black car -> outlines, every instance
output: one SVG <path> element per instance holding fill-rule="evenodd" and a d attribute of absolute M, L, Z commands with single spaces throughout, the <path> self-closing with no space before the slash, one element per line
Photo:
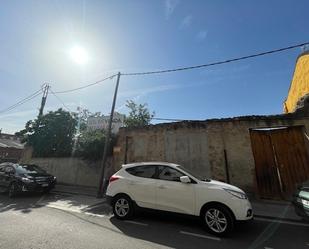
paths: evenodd
<path fill-rule="evenodd" d="M 56 181 L 56 177 L 49 174 L 38 166 L 31 164 L 22 164 L 6 163 L 2 163 L 0 166 L 0 191 L 7 192 L 11 198 L 19 193 L 26 192 L 48 192 L 55 187 Z"/>
<path fill-rule="evenodd" d="M 293 202 L 293 206 L 294 204 L 296 214 L 302 217 L 308 221 L 309 221 L 309 181 L 308 181 L 299 186 L 297 190 L 297 191 L 294 195 Z"/>

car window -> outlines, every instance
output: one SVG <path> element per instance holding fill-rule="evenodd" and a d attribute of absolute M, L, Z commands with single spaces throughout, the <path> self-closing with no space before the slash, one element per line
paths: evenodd
<path fill-rule="evenodd" d="M 29 165 L 31 164 L 27 165 L 26 164 L 24 165 L 16 165 L 16 170 L 18 174 L 28 174 L 32 173 L 36 174 L 41 173 L 45 173 L 47 172 L 36 165 Z"/>
<path fill-rule="evenodd" d="M 156 168 L 157 167 L 148 165 L 146 166 L 138 166 L 126 169 L 126 171 L 130 174 L 138 177 L 151 178 L 155 178 L 156 172 Z"/>
<path fill-rule="evenodd" d="M 181 176 L 185 176 L 186 175 L 181 172 L 172 168 L 165 166 L 159 166 L 159 173 L 158 177 L 160 180 L 175 181 L 180 182 L 180 178 Z"/>

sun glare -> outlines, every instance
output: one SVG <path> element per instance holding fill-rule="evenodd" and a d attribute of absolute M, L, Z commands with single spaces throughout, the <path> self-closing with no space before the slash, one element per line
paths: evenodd
<path fill-rule="evenodd" d="M 82 47 L 78 46 L 73 46 L 70 51 L 70 55 L 73 61 L 77 63 L 78 64 L 82 65 L 87 63 L 89 59 L 87 51 Z"/>

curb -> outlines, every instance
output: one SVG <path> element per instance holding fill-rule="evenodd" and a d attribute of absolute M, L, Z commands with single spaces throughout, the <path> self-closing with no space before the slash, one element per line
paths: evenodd
<path fill-rule="evenodd" d="M 58 190 L 52 190 L 51 193 L 63 193 L 67 194 L 80 195 L 94 197 L 96 197 L 96 195 L 94 194 L 81 193 L 77 192 L 64 191 Z"/>
<path fill-rule="evenodd" d="M 304 223 L 305 221 L 300 218 L 299 220 L 295 219 L 287 218 L 283 218 L 270 216 L 262 215 L 254 215 L 253 217 L 259 218 L 270 219 L 278 221 L 285 221 L 299 223 Z"/>

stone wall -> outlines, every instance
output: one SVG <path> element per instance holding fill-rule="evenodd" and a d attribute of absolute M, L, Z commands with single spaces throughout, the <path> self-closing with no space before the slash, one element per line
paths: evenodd
<path fill-rule="evenodd" d="M 309 130 L 309 119 L 305 117 L 301 118 L 295 118 L 289 115 L 279 115 L 277 116 L 266 116 L 246 117 L 235 119 L 209 120 L 207 125 L 209 150 L 209 161 L 213 178 L 226 181 L 226 175 L 224 152 L 226 150 L 227 163 L 230 177 L 230 183 L 237 185 L 245 189 L 253 192 L 255 187 L 255 166 L 254 159 L 251 147 L 250 129 L 261 128 L 272 128 L 290 126 L 304 126 L 306 132 Z"/>
<path fill-rule="evenodd" d="M 230 183 L 238 186 L 248 191 L 254 191 L 255 187 L 255 166 L 254 159 L 251 147 L 250 133 L 250 129 L 259 128 L 272 128 L 286 126 L 294 126 L 299 125 L 304 126 L 306 132 L 309 130 L 309 118 L 289 114 L 285 115 L 261 116 L 252 116 L 223 119 L 217 119 L 202 121 L 182 122 L 154 125 L 141 128 L 129 129 L 122 128 L 120 130 L 117 142 L 118 152 L 114 154 L 115 167 L 118 168 L 124 163 L 144 161 L 164 161 L 178 163 L 202 177 L 211 177 L 223 181 L 227 181 L 227 175 L 226 168 L 227 166 L 230 178 Z M 223 152 L 226 151 L 226 160 Z"/>
<path fill-rule="evenodd" d="M 207 133 L 205 123 L 201 122 L 193 125 L 189 123 L 179 123 L 164 125 L 166 124 L 146 127 L 139 129 L 120 129 L 116 146 L 121 150 L 117 153 L 114 153 L 115 168 L 120 168 L 123 163 L 128 163 L 144 161 L 162 161 L 178 163 L 190 169 L 197 174 L 201 173 L 203 177 L 210 177 L 210 168 L 208 160 L 208 156 Z"/>

